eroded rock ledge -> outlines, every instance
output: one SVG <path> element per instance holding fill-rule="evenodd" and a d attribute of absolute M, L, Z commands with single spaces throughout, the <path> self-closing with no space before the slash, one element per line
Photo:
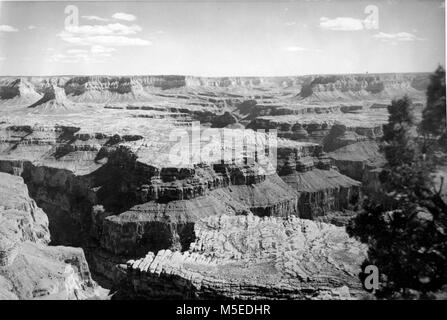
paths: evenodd
<path fill-rule="evenodd" d="M 364 294 L 358 277 L 359 267 L 366 256 L 366 247 L 348 236 L 343 228 L 323 223 L 291 217 L 287 219 L 268 217 L 261 218 L 250 214 L 246 216 L 230 216 L 210 217 L 195 224 L 196 239 L 186 252 L 162 250 L 155 254 L 150 251 L 144 258 L 128 261 L 126 265 L 121 265 L 122 275 L 119 285 L 124 298 L 178 298 L 182 299 L 211 298 L 233 299 L 238 298 L 263 299 L 341 299 L 358 298 Z"/>

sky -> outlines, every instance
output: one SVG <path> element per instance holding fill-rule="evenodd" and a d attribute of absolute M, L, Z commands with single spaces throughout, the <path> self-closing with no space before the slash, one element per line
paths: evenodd
<path fill-rule="evenodd" d="M 374 1 L 340 0 L 255 1 L 247 0 L 217 1 L 111 1 L 0 1 L 0 75 L 152 75 L 167 74 L 209 76 L 288 76 L 314 74 L 413 72 L 432 72 L 439 63 L 445 66 L 445 4 L 439 0 L 390 0 Z"/>

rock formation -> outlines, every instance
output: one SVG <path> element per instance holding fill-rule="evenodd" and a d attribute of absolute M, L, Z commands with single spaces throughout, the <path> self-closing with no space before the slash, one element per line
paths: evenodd
<path fill-rule="evenodd" d="M 182 298 L 358 298 L 362 296 L 357 274 L 366 249 L 347 236 L 342 227 L 356 211 L 361 193 L 375 187 L 382 160 L 377 142 L 388 116 L 386 110 L 377 106 L 387 104 L 393 95 L 404 91 L 419 99 L 424 89 L 423 74 L 319 77 L 233 77 L 213 78 L 178 76 L 5 77 L 0 79 L 0 169 L 6 180 L 4 202 L 8 208 L 1 212 L 0 277 L 0 297 L 17 298 L 57 297 L 62 298 L 86 298 L 95 296 L 97 288 L 90 275 L 121 298 L 177 297 Z M 29 286 L 35 274 L 44 280 L 41 285 Z M 24 187 L 21 178 L 29 191 L 14 192 Z M 10 205 L 23 200 L 28 205 Z M 276 129 L 277 139 L 270 140 Z"/>
<path fill-rule="evenodd" d="M 211 217 L 200 222 L 195 227 L 196 239 L 186 252 L 161 250 L 156 254 L 150 252 L 140 259 L 130 260 L 120 267 L 124 273 L 120 283 L 127 298 L 155 298 L 172 297 L 181 299 L 202 298 L 219 298 L 230 299 L 239 298 L 262 299 L 347 299 L 365 296 L 358 281 L 358 266 L 365 257 L 365 247 L 347 236 L 342 228 L 292 217 L 286 220 L 271 217 L 261 218 L 249 214 L 248 216 L 229 216 Z"/>
<path fill-rule="evenodd" d="M 82 249 L 58 246 L 59 247 L 48 246 L 50 239 L 48 228 L 48 220 L 45 214 L 28 195 L 28 190 L 22 178 L 0 172 L 0 284 L 0 299 L 82 299 L 103 298 L 107 296 L 107 292 L 99 287 L 91 278 L 89 268 L 85 259 Z"/>

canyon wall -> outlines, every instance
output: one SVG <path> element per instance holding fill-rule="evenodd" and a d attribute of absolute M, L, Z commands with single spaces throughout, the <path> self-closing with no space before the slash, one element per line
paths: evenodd
<path fill-rule="evenodd" d="M 162 297 L 195 298 L 320 298 L 339 299 L 362 297 L 358 274 L 366 249 L 347 236 L 343 227 L 356 212 L 365 189 L 377 187 L 376 179 L 382 160 L 377 142 L 388 116 L 384 108 L 394 94 L 407 91 L 418 99 L 424 88 L 424 74 L 394 75 L 340 76 L 329 78 L 315 76 L 266 78 L 209 78 L 178 76 L 145 76 L 132 77 L 88 76 L 0 78 L 0 171 L 22 177 L 29 190 L 29 195 L 46 214 L 33 213 L 37 220 L 23 219 L 24 239 L 5 242 L 1 256 L 5 265 L 26 268 L 21 255 L 37 255 L 35 266 L 70 255 L 75 256 L 67 271 L 78 289 L 63 293 L 70 297 L 88 291 L 90 280 L 85 263 L 86 259 L 96 281 L 117 292 L 116 298 L 147 298 Z M 10 284 L 1 294 L 19 297 L 37 297 L 55 294 L 60 291 L 49 289 L 40 293 L 14 293 Z M 271 151 L 266 143 L 275 129 L 278 135 Z M 12 272 L 9 268 L 8 278 L 0 278 L 0 282 L 10 283 Z M 84 248 L 80 249 L 61 249 L 68 245 Z M 65 268 L 69 259 L 63 258 L 60 266 Z M 305 94 L 309 83 L 311 91 Z"/>
<path fill-rule="evenodd" d="M 235 91 L 228 95 L 234 98 L 250 97 L 262 101 L 275 100 L 276 95 L 266 94 L 244 94 L 240 89 L 273 88 L 295 91 L 294 98 L 308 102 L 316 102 L 347 101 L 371 99 L 390 99 L 407 94 L 420 99 L 428 83 L 428 74 L 380 74 L 358 75 L 275 77 L 230 77 L 212 78 L 176 75 L 144 76 L 71 76 L 49 77 L 0 77 L 0 96 L 1 100 L 17 99 L 17 103 L 37 102 L 41 96 L 45 96 L 49 87 L 56 86 L 63 89 L 65 95 L 75 102 L 91 103 L 118 102 L 126 102 L 138 100 L 149 101 L 153 98 L 153 93 L 172 90 L 185 91 L 178 98 L 188 98 L 188 93 L 194 92 L 198 88 L 204 92 L 203 88 L 218 89 L 231 89 Z M 213 96 L 212 92 L 206 92 L 200 94 Z"/>
<path fill-rule="evenodd" d="M 48 246 L 50 235 L 48 228 L 48 219 L 45 214 L 28 195 L 28 190 L 22 178 L 0 172 L 0 284 L 0 299 L 84 299 L 103 298 L 107 297 L 107 291 L 100 288 L 91 278 L 89 268 L 82 249 L 58 246 Z"/>

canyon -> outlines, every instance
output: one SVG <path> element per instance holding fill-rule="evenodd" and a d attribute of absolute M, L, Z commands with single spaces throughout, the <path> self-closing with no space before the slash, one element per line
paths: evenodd
<path fill-rule="evenodd" d="M 380 150 L 381 127 L 388 119 L 386 107 L 392 99 L 409 95 L 419 116 L 424 107 L 428 73 L 280 77 L 235 77 L 213 78 L 186 76 L 115 76 L 0 77 L 0 219 L 0 268 L 1 298 L 22 299 L 49 297 L 84 299 L 108 297 L 108 290 L 118 299 L 237 299 L 360 299 L 368 296 L 359 279 L 361 264 L 366 257 L 367 247 L 347 235 L 345 225 L 360 207 L 362 195 L 378 188 L 378 173 L 385 162 Z M 29 267 L 42 279 L 53 279 L 31 288 L 33 280 L 20 274 Z M 67 270 L 68 276 L 60 276 L 61 270 Z"/>

